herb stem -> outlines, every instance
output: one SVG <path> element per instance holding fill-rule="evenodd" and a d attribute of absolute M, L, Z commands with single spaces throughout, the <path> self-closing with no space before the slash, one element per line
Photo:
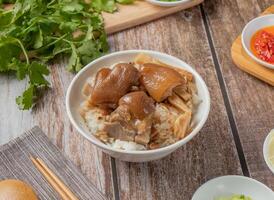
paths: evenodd
<path fill-rule="evenodd" d="M 19 39 L 15 38 L 16 42 L 17 41 L 21 48 L 25 57 L 27 64 L 29 64 L 29 58 L 27 53 L 25 49 L 23 44 L 22 43 Z"/>

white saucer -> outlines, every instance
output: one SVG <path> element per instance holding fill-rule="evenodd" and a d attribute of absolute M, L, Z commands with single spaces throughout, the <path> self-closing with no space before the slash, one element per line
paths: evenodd
<path fill-rule="evenodd" d="M 274 129 L 271 131 L 270 132 L 266 138 L 264 142 L 263 149 L 263 151 L 264 159 L 267 165 L 274 175 L 274 167 L 270 162 L 268 158 L 268 153 L 270 141 L 274 136 Z"/>
<path fill-rule="evenodd" d="M 224 176 L 213 179 L 207 182 L 200 187 L 194 194 L 192 198 L 192 200 L 213 200 L 218 197 L 229 196 L 235 194 L 241 194 L 248 196 L 252 198 L 252 200 L 274 200 L 274 192 L 269 188 L 265 185 L 254 179 L 242 176 L 231 175 L 229 176 Z"/>

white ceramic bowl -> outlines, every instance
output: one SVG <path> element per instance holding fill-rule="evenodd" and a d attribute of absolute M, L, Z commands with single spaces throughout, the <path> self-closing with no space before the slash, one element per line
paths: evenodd
<path fill-rule="evenodd" d="M 250 21 L 244 28 L 242 32 L 242 45 L 247 54 L 253 59 L 260 64 L 272 69 L 274 69 L 274 65 L 266 62 L 258 58 L 252 53 L 250 45 L 251 39 L 254 34 L 259 30 L 266 27 L 270 26 L 274 26 L 274 14 L 268 14 L 270 15 L 266 15 L 258 17 Z"/>
<path fill-rule="evenodd" d="M 159 6 L 168 7 L 176 6 L 184 4 L 192 0 L 180 0 L 172 2 L 163 1 L 155 0 L 147 0 L 147 2 L 148 2 L 155 5 Z"/>
<path fill-rule="evenodd" d="M 224 176 L 213 179 L 207 182 L 200 187 L 194 194 L 192 198 L 192 200 L 213 200 L 217 197 L 229 196 L 235 194 L 241 194 L 249 196 L 254 200 L 273 200 L 274 198 L 274 194 L 272 190 L 265 185 L 254 179 L 242 176 L 230 175 L 232 176 Z"/>
<path fill-rule="evenodd" d="M 270 142 L 271 139 L 274 138 L 274 128 L 268 135 L 265 140 L 264 143 L 263 147 L 263 151 L 264 159 L 266 163 L 270 170 L 274 173 L 274 166 L 272 165 L 271 164 L 268 158 L 268 153 Z"/>
<path fill-rule="evenodd" d="M 121 160 L 135 162 L 141 162 L 159 159 L 169 154 L 188 142 L 190 140 L 200 131 L 207 119 L 210 108 L 210 96 L 206 84 L 200 76 L 194 69 L 184 62 L 172 56 L 160 52 L 144 50 L 128 50 L 109 54 L 97 59 L 86 66 L 74 77 L 67 91 L 66 100 L 66 108 L 69 119 L 78 132 L 82 134 L 84 137 L 110 155 Z M 118 150 L 108 146 L 101 142 L 88 131 L 88 129 L 79 113 L 79 107 L 83 99 L 81 92 L 83 86 L 88 77 L 97 72 L 100 68 L 111 65 L 118 62 L 128 62 L 133 61 L 134 57 L 140 53 L 145 53 L 150 55 L 155 58 L 174 66 L 185 69 L 192 73 L 195 79 L 198 91 L 198 96 L 202 101 L 198 108 L 197 112 L 194 116 L 194 120 L 197 122 L 192 132 L 187 136 L 181 140 L 173 144 L 166 147 L 154 150 L 138 151 L 132 151 Z"/>

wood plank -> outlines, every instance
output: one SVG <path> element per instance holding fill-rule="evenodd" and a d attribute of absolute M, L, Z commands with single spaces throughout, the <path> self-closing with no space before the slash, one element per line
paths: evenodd
<path fill-rule="evenodd" d="M 0 97 L 0 108 L 1 112 L 0 117 L 0 143 L 2 144 L 11 139 L 16 137 L 32 127 L 37 125 L 47 134 L 51 141 L 59 147 L 69 159 L 71 159 L 82 171 L 97 187 L 101 191 L 106 194 L 108 198 L 113 199 L 112 180 L 110 158 L 77 133 L 72 127 L 66 114 L 65 105 L 65 94 L 68 86 L 73 77 L 71 73 L 66 71 L 64 65 L 65 61 L 61 60 L 58 64 L 51 65 L 51 74 L 50 79 L 52 87 L 43 98 L 33 111 L 20 111 L 17 107 L 15 100 L 16 96 L 20 95 L 26 84 L 26 82 L 19 82 L 12 75 L 8 76 L 0 75 L 0 91 L 4 94 L 2 99 Z"/>
<path fill-rule="evenodd" d="M 162 19 L 114 35 L 109 38 L 110 43 L 113 51 L 117 50 L 132 49 L 149 49 L 161 51 L 175 56 L 185 61 L 191 65 L 199 72 L 206 82 L 209 88 L 212 100 L 212 105 L 210 114 L 207 122 L 197 137 L 181 148 L 167 157 L 161 160 L 147 163 L 135 164 L 137 163 L 127 163 L 116 160 L 119 186 L 121 199 L 170 199 L 174 200 L 179 199 L 190 199 L 194 191 L 204 182 L 214 177 L 227 174 L 240 174 L 242 173 L 227 116 L 218 82 L 216 76 L 209 47 L 203 25 L 201 16 L 200 9 L 196 7 Z"/>
<path fill-rule="evenodd" d="M 274 190 L 274 176 L 268 169 L 264 161 L 262 152 L 263 142 L 267 134 L 274 126 L 274 88 L 267 84 L 251 76 L 237 68 L 232 62 L 230 55 L 230 48 L 232 43 L 248 21 L 257 16 L 265 9 L 273 4 L 274 4 L 273 0 L 246 1 L 228 0 L 213 0 L 205 2 L 205 6 L 204 6 L 207 18 L 209 22 L 218 59 L 222 71 L 235 119 L 237 127 L 251 176 L 256 179 L 266 184 Z"/>
<path fill-rule="evenodd" d="M 192 7 L 199 4 L 203 2 L 203 0 L 191 0 L 181 5 L 174 7 L 162 7 L 153 5 L 145 1 L 135 1 L 134 4 L 126 5 L 118 5 L 118 12 L 113 13 L 103 13 L 103 15 L 105 23 L 105 29 L 108 34 L 110 34 L 116 32 L 148 22 L 162 17 L 179 11 L 185 9 Z"/>
<path fill-rule="evenodd" d="M 191 0 L 177 6 L 169 7 L 156 6 L 149 3 L 144 0 L 138 0 L 131 4 L 117 4 L 117 12 L 111 13 L 104 12 L 102 13 L 104 20 L 104 24 L 107 34 L 111 34 L 129 28 L 160 18 L 185 9 L 190 8 L 199 4 L 205 0 Z M 4 4 L 4 9 L 8 10 L 12 8 L 12 4 Z"/>

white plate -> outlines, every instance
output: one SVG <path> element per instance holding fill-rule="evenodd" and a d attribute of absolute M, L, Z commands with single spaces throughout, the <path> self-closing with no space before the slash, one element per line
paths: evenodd
<path fill-rule="evenodd" d="M 253 59 L 260 64 L 272 69 L 274 69 L 274 65 L 264 61 L 258 58 L 252 53 L 250 45 L 251 39 L 254 34 L 259 30 L 266 27 L 270 26 L 274 26 L 274 14 L 269 14 L 271 15 L 267 15 L 256 18 L 250 21 L 244 28 L 242 32 L 242 45 L 247 54 Z"/>
<path fill-rule="evenodd" d="M 180 0 L 172 2 L 168 2 L 156 0 L 148 0 L 146 1 L 150 3 L 158 6 L 169 7 L 180 5 L 190 1 L 192 0 Z"/>
<path fill-rule="evenodd" d="M 274 129 L 271 131 L 270 132 L 266 138 L 264 142 L 263 149 L 263 151 L 264 159 L 266 163 L 270 170 L 274 173 L 274 166 L 272 165 L 271 164 L 269 160 L 268 159 L 268 153 L 270 141 L 274 136 Z"/>
<path fill-rule="evenodd" d="M 190 66 L 181 60 L 172 56 L 160 52 L 145 50 L 129 50 L 112 53 L 99 58 L 85 66 L 73 79 L 67 91 L 66 98 L 66 108 L 69 119 L 78 132 L 91 142 L 113 157 L 126 161 L 137 162 L 141 162 L 159 159 L 166 156 L 185 144 L 198 134 L 198 133 L 203 126 L 207 119 L 210 108 L 210 96 L 206 84 L 198 73 Z M 89 77 L 95 73 L 101 68 L 106 66 L 110 66 L 118 62 L 132 62 L 138 53 L 144 53 L 171 65 L 184 69 L 192 73 L 194 77 L 198 91 L 198 98 L 202 100 L 197 109 L 197 111 L 193 117 L 196 122 L 193 131 L 184 138 L 173 144 L 159 149 L 140 151 L 128 151 L 115 149 L 103 143 L 90 133 L 79 112 L 79 107 L 84 99 L 82 96 L 81 91 L 88 77 Z"/>
<path fill-rule="evenodd" d="M 272 190 L 265 185 L 256 180 L 247 177 L 241 176 L 232 175 L 230 176 L 224 176 L 213 179 L 207 182 L 200 187 L 195 193 L 192 198 L 192 200 L 213 200 L 217 197 L 227 196 L 235 194 L 241 194 L 246 195 L 252 198 L 252 200 L 274 200 L 274 194 Z"/>

